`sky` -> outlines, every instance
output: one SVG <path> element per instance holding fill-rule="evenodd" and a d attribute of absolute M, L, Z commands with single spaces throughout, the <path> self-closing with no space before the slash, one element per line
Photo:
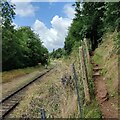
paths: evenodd
<path fill-rule="evenodd" d="M 13 19 L 13 23 L 15 26 L 17 28 L 21 26 L 30 26 L 38 35 L 39 33 L 40 38 L 43 42 L 44 46 L 48 48 L 49 52 L 50 51 L 54 50 L 52 49 L 63 48 L 65 39 L 66 35 L 67 37 L 68 29 L 72 22 L 73 17 L 74 19 L 74 15 L 75 11 L 73 5 L 72 7 L 73 2 L 31 2 L 28 0 L 28 2 L 16 2 L 16 0 L 14 0 L 10 1 L 16 5 L 15 10 L 16 15 L 14 21 Z"/>

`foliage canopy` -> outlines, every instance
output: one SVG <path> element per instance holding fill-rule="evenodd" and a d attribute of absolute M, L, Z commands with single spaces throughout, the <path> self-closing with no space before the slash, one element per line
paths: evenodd
<path fill-rule="evenodd" d="M 2 69 L 4 70 L 8 70 L 13 69 L 26 67 L 30 66 L 34 66 L 38 64 L 38 63 L 45 64 L 48 62 L 48 52 L 47 48 L 46 48 L 42 45 L 42 41 L 41 41 L 39 36 L 35 33 L 34 32 L 30 27 L 21 27 L 17 29 L 16 30 L 12 24 L 12 20 L 13 20 L 15 16 L 15 11 L 14 13 L 15 6 L 13 5 L 9 5 L 11 4 L 5 1 L 2 1 L 0 4 L 2 8 Z"/>
<path fill-rule="evenodd" d="M 73 20 L 73 22 L 71 25 L 69 29 L 69 31 L 64 43 L 64 47 L 65 51 L 68 55 L 70 54 L 75 44 L 82 43 L 80 42 L 84 39 L 82 38 L 88 38 L 89 41 L 88 42 L 92 45 L 91 50 L 95 50 L 98 46 L 99 43 L 101 42 L 103 34 L 108 30 L 112 30 L 113 32 L 116 28 L 119 33 L 120 29 L 120 9 L 119 11 L 120 6 L 120 2 L 110 2 L 112 3 L 106 2 L 77 2 L 72 6 L 75 6 L 75 12 L 76 10 L 75 17 Z"/>

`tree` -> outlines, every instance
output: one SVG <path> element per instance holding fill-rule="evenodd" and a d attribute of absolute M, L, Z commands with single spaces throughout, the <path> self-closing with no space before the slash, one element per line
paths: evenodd
<path fill-rule="evenodd" d="M 98 43 L 102 40 L 99 39 L 102 37 L 103 33 L 103 28 L 102 30 L 103 26 L 103 22 L 102 19 L 104 15 L 105 7 L 105 3 L 103 2 L 93 2 L 89 3 L 84 3 L 83 6 L 82 14 L 85 22 L 84 21 L 84 25 L 86 28 L 86 33 L 85 31 L 86 35 L 85 33 L 86 38 L 89 38 L 91 40 L 92 46 L 92 50 L 95 50 L 96 47 L 98 47 Z"/>
<path fill-rule="evenodd" d="M 65 44 L 64 47 L 67 53 L 69 54 L 72 50 L 72 49 L 76 42 L 82 43 L 81 42 L 85 37 L 90 39 L 92 46 L 92 50 L 96 50 L 95 49 L 98 45 L 99 41 L 100 43 L 100 38 L 102 37 L 103 31 L 103 22 L 101 18 L 103 18 L 104 14 L 105 6 L 104 8 L 104 3 L 96 3 L 92 2 L 86 3 L 88 2 L 83 3 L 77 2 L 74 4 L 76 13 L 75 14 L 75 18 L 73 19 L 73 23 L 72 23 L 70 28 L 69 29 L 68 35 L 65 40 Z M 80 7 L 82 4 L 83 8 Z"/>
<path fill-rule="evenodd" d="M 32 31 L 30 27 L 20 27 L 17 31 L 18 40 L 19 44 L 19 48 L 22 50 L 20 50 L 21 54 L 18 55 L 19 59 L 20 61 L 21 59 L 21 63 L 20 66 L 22 67 L 33 66 L 38 64 L 39 63 L 43 64 L 47 63 L 48 51 L 42 44 L 42 42 L 37 34 L 34 33 L 34 31 Z"/>
<path fill-rule="evenodd" d="M 109 2 L 105 4 L 105 8 L 106 10 L 104 16 L 104 25 L 106 30 L 110 29 L 108 30 L 112 29 L 113 32 L 116 28 L 118 32 L 119 30 L 120 32 L 120 2 Z"/>
<path fill-rule="evenodd" d="M 38 63 L 45 64 L 48 62 L 48 52 L 47 48 L 46 48 L 42 45 L 42 41 L 41 41 L 39 36 L 35 33 L 31 29 L 30 27 L 20 27 L 20 28 L 16 30 L 12 24 L 12 19 L 14 19 L 15 14 L 14 9 L 15 9 L 13 5 L 9 5 L 11 4 L 5 1 L 3 1 L 1 2 L 2 8 L 2 15 L 3 19 L 2 24 L 2 60 L 2 64 L 3 70 L 8 70 L 13 69 L 20 68 L 37 65 Z"/>
<path fill-rule="evenodd" d="M 52 51 L 50 55 L 51 57 L 51 58 L 55 59 L 56 57 L 56 59 L 61 58 L 64 54 L 64 49 L 60 48 L 59 48 L 56 50 L 53 49 L 53 53 Z"/>
<path fill-rule="evenodd" d="M 15 14 L 14 10 L 14 6 L 9 4 L 8 2 L 4 1 L 3 0 L 0 4 L 1 4 L 2 10 L 2 19 L 3 17 L 2 22 L 2 59 L 3 71 L 4 69 L 6 70 L 12 68 L 13 66 L 17 67 L 14 64 L 16 60 L 15 56 L 16 56 L 17 51 L 20 51 L 18 50 L 19 48 L 17 42 L 15 38 L 15 34 L 16 30 L 15 30 L 13 25 L 12 24 L 12 19 L 14 18 Z"/>

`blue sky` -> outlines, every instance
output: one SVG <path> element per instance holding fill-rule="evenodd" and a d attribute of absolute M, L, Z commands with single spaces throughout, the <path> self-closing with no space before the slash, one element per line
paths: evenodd
<path fill-rule="evenodd" d="M 66 36 L 68 32 L 68 28 L 72 22 L 72 20 L 74 17 L 74 12 L 75 14 L 74 7 L 72 7 L 73 1 L 72 3 L 70 2 L 17 2 L 14 0 L 11 2 L 13 3 L 17 6 L 16 7 L 15 13 L 16 11 L 16 16 L 13 22 L 16 26 L 16 27 L 23 26 L 31 26 L 32 29 L 38 34 L 39 34 L 40 38 L 43 42 L 44 45 L 51 51 L 60 47 L 63 47 L 64 45 L 65 36 Z"/>
<path fill-rule="evenodd" d="M 52 27 L 51 26 L 50 22 L 55 15 L 58 15 L 63 17 L 67 17 L 65 13 L 64 12 L 63 7 L 67 4 L 71 4 L 73 3 L 59 2 L 50 3 L 48 2 L 32 2 L 31 4 L 36 8 L 35 15 L 27 15 L 29 16 L 25 15 L 27 16 L 16 15 L 14 22 L 18 25 L 21 26 L 27 26 L 25 25 L 31 26 L 36 19 L 38 19 L 45 23 L 48 27 Z"/>

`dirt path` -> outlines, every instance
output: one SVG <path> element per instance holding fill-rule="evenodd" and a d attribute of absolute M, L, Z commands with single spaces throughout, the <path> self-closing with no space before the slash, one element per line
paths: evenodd
<path fill-rule="evenodd" d="M 102 117 L 105 118 L 118 118 L 117 111 L 114 106 L 114 100 L 113 102 L 110 98 L 109 100 L 109 97 L 106 85 L 105 86 L 105 81 L 104 81 L 102 76 L 100 74 L 100 70 L 99 66 L 94 64 L 93 67 L 93 72 L 94 70 L 93 74 L 94 80 L 95 90 L 96 98 L 98 102 L 102 113 Z"/>

